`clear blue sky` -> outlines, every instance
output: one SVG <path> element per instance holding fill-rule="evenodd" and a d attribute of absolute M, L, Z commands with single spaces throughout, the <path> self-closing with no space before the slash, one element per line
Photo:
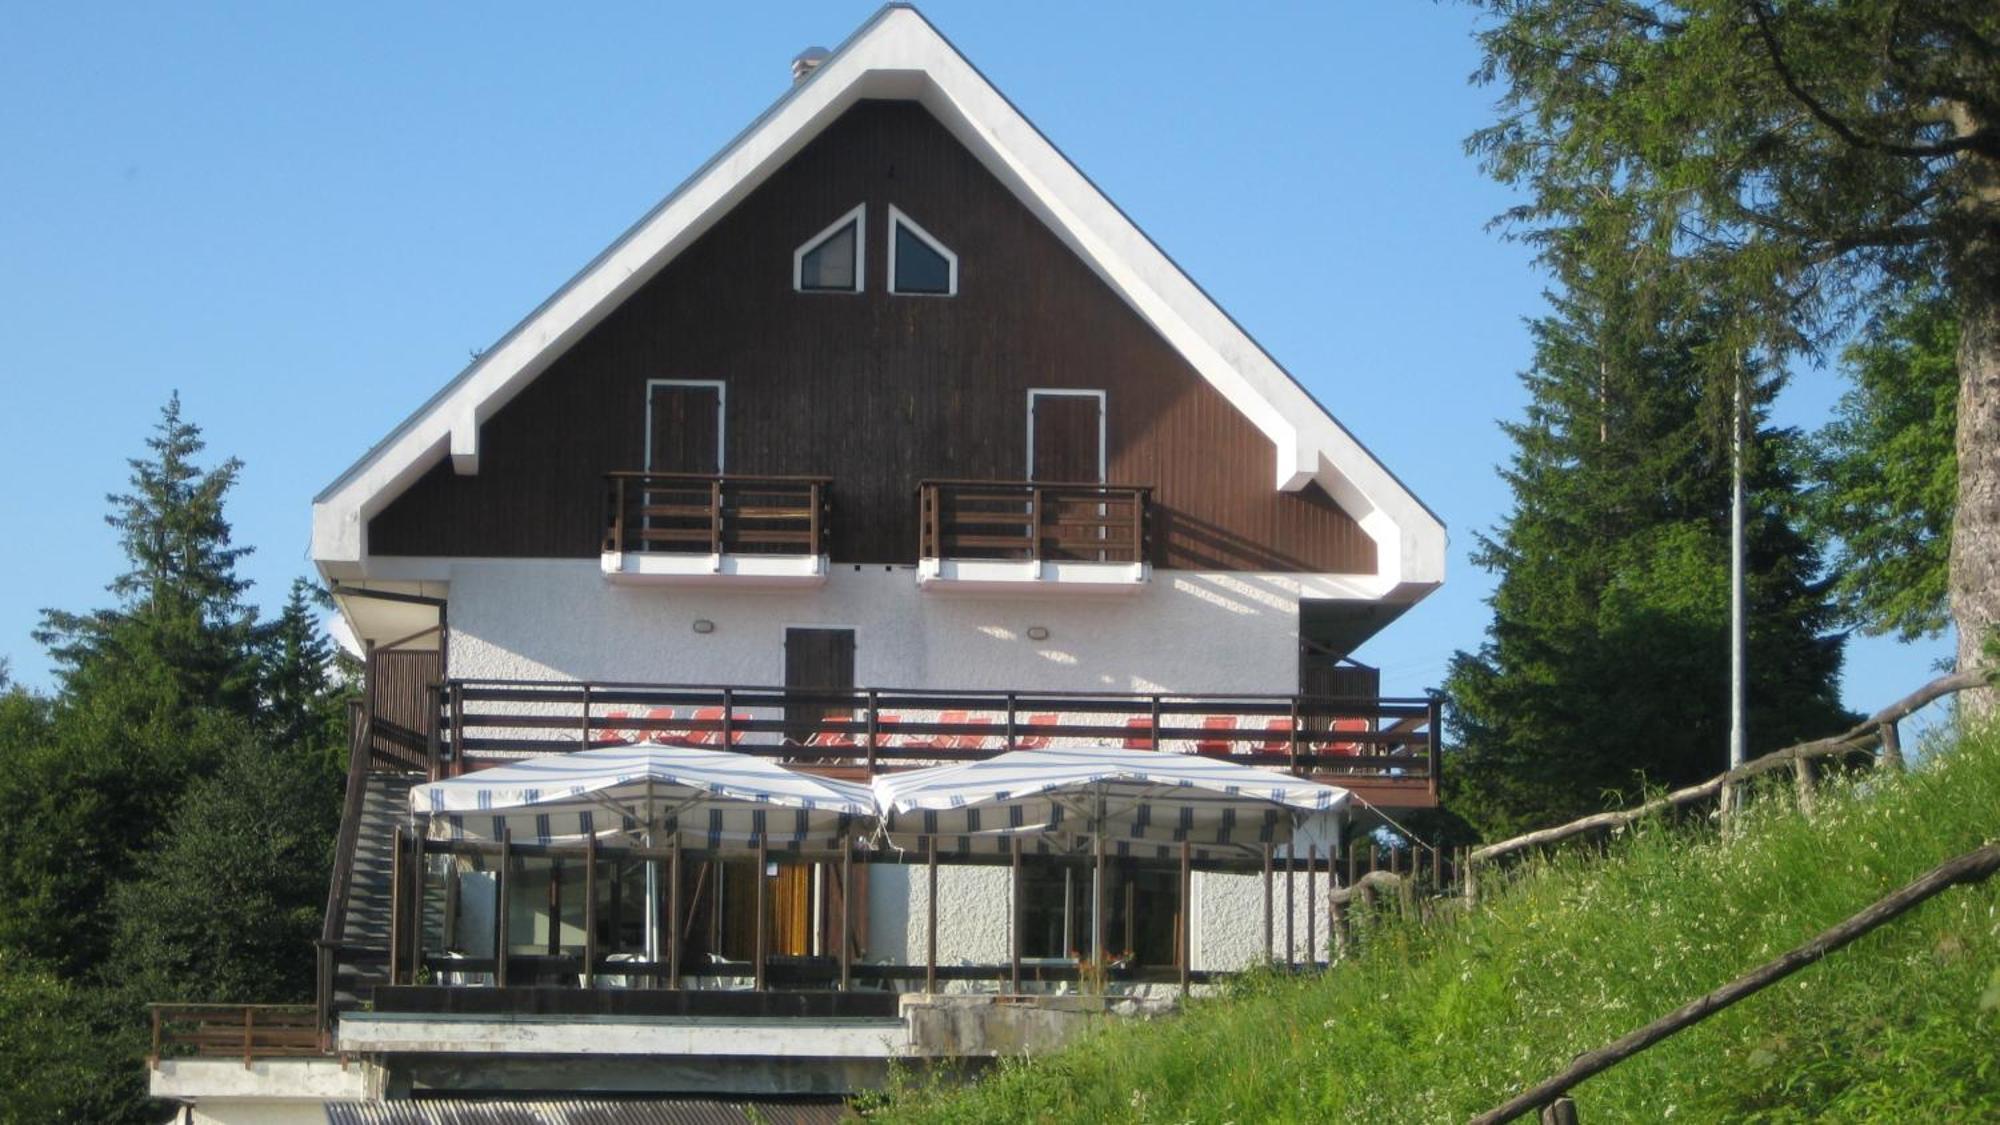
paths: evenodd
<path fill-rule="evenodd" d="M 0 52 L 0 519 L 0 650 L 27 684 L 48 685 L 48 662 L 28 635 L 41 607 L 93 608 L 121 561 L 102 514 L 172 388 L 219 454 L 247 463 L 229 510 L 261 603 L 274 607 L 293 576 L 308 573 L 310 497 L 784 92 L 789 58 L 808 44 L 835 45 L 875 10 L 859 1 L 756 5 L 13 5 Z M 1493 469 L 1509 452 L 1496 423 L 1520 414 L 1527 334 L 1544 282 L 1523 250 L 1484 228 L 1510 201 L 1462 152 L 1461 139 L 1490 118 L 1492 92 L 1471 87 L 1473 13 L 1451 4 L 1373 2 L 1299 6 L 932 2 L 923 11 L 1033 120 L 1449 524 L 1453 544 L 1448 585 L 1362 651 L 1399 694 L 1437 684 L 1451 651 L 1480 642 L 1492 579 L 1464 561 L 1475 532 L 1493 526 L 1510 500 Z M 1875 641 L 1850 648 L 1847 699 L 1870 710 L 1924 680 L 1948 647 Z M 1817 425 L 1840 388 L 1832 372 L 1806 372 L 1782 406 L 1785 421 Z"/>

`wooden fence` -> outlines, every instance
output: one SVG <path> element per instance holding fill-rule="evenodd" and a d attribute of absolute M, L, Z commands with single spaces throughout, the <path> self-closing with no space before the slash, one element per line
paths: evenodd
<path fill-rule="evenodd" d="M 326 1053 L 326 1041 L 314 1006 L 310 1005 L 238 1004 L 154 1004 L 149 1005 L 151 1017 L 151 1046 L 147 1064 L 156 1070 L 164 1058 L 183 1057 L 241 1059 L 244 1068 L 249 1068 L 254 1058 L 319 1056 Z"/>

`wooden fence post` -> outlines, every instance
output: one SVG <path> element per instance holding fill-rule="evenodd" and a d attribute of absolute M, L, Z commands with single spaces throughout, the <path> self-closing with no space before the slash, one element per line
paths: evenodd
<path fill-rule="evenodd" d="M 1540 1117 L 1541 1125 L 1578 1125 L 1578 1117 L 1574 1100 L 1565 1094 L 1543 1108 Z"/>
<path fill-rule="evenodd" d="M 1881 724 L 1879 728 L 1881 741 L 1881 765 L 1895 772 L 1902 772 L 1905 768 L 1900 739 L 1899 728 L 1896 721 L 1891 720 Z"/>
<path fill-rule="evenodd" d="M 1815 795 L 1815 776 L 1814 763 L 1804 756 L 1794 757 L 1792 762 L 1795 790 L 1798 807 L 1801 814 L 1809 818 L 1813 816 L 1816 806 Z"/>

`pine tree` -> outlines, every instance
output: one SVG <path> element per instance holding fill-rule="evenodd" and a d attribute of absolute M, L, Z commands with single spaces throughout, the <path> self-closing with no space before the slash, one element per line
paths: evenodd
<path fill-rule="evenodd" d="M 269 740 L 279 747 L 339 746 L 345 717 L 343 710 L 348 691 L 337 652 L 317 620 L 316 612 L 331 604 L 325 592 L 304 578 L 294 580 L 283 610 L 261 638 L 260 725 Z"/>
<path fill-rule="evenodd" d="M 172 706 L 218 706 L 247 717 L 255 706 L 255 610 L 242 600 L 249 583 L 236 574 L 236 564 L 251 548 L 233 546 L 223 506 L 242 466 L 234 457 L 204 471 L 195 460 L 205 447 L 199 427 L 183 418 L 178 393 L 171 396 L 147 445 L 151 456 L 129 460 L 131 491 L 106 497 L 114 508 L 104 519 L 117 530 L 130 568 L 108 586 L 120 605 L 84 614 L 46 609 L 35 638 L 48 646 L 67 696 L 82 696 L 107 680 L 140 680 L 154 683 Z"/>
<path fill-rule="evenodd" d="M 1532 324 L 1536 362 L 1522 377 L 1532 396 L 1525 420 L 1504 427 L 1517 449 L 1503 475 L 1515 494 L 1514 508 L 1492 536 L 1482 536 L 1472 560 L 1499 575 L 1487 640 L 1476 653 L 1456 653 L 1447 682 L 1456 754 L 1447 773 L 1447 805 L 1488 835 L 1547 824 L 1630 799 L 1642 784 L 1675 784 L 1711 775 L 1727 765 L 1729 429 L 1710 382 L 1713 348 L 1728 347 L 1727 316 L 1617 268 L 1592 270 L 1574 262 L 1553 314 Z M 1755 751 L 1823 732 L 1845 718 L 1836 700 L 1841 642 L 1824 634 L 1831 616 L 1817 550 L 1794 525 L 1796 434 L 1768 427 L 1762 416 L 1778 381 L 1751 372 L 1757 433 L 1747 471 L 1751 500 L 1747 531 L 1751 742 Z"/>

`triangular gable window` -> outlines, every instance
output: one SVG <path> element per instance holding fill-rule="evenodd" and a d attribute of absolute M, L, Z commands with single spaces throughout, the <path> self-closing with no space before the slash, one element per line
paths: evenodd
<path fill-rule="evenodd" d="M 892 205 L 890 209 L 890 289 L 897 294 L 950 296 L 956 294 L 958 279 L 958 259 L 954 253 Z"/>
<path fill-rule="evenodd" d="M 794 254 L 794 287 L 800 292 L 861 292 L 864 278 L 865 205 L 858 205 L 798 248 Z"/>

